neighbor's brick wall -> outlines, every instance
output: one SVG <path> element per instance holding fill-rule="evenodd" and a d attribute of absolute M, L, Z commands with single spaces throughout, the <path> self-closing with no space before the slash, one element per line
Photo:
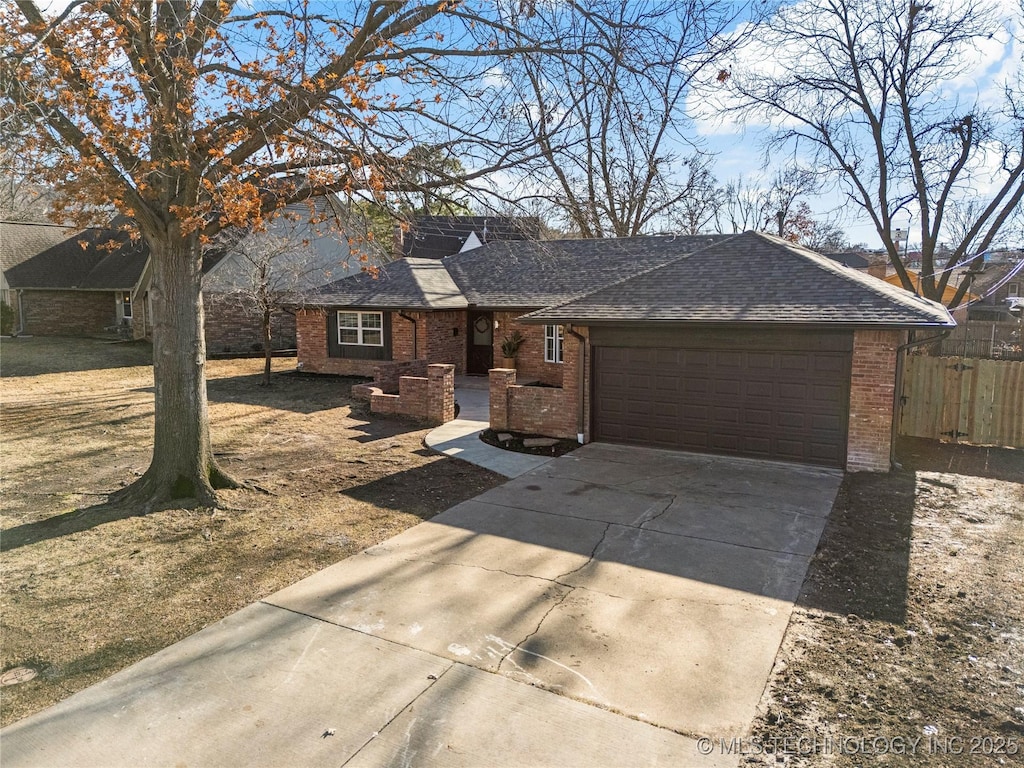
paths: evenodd
<path fill-rule="evenodd" d="M 326 311 L 321 309 L 303 309 L 296 312 L 297 361 L 302 370 L 309 372 L 372 377 L 376 366 L 380 365 L 380 360 L 360 360 L 328 357 Z"/>
<path fill-rule="evenodd" d="M 214 354 L 227 353 L 248 353 L 262 350 L 261 320 L 248 314 L 237 297 L 219 293 L 204 293 L 205 334 L 207 351 Z M 273 349 L 294 349 L 296 345 L 296 316 L 278 309 L 271 317 L 271 344 Z"/>
<path fill-rule="evenodd" d="M 890 459 L 897 348 L 904 341 L 905 333 L 900 331 L 875 331 L 859 330 L 854 333 L 854 345 L 852 360 L 849 425 L 846 470 L 851 471 L 870 471 L 887 472 L 890 468 Z"/>
<path fill-rule="evenodd" d="M 117 323 L 116 306 L 114 292 L 98 291 L 46 291 L 24 290 L 22 294 L 22 306 L 24 313 L 24 332 L 29 335 L 47 336 L 52 335 L 84 335 L 101 332 Z"/>
<path fill-rule="evenodd" d="M 493 315 L 499 326 L 494 335 L 494 357 L 495 365 L 502 365 L 502 357 L 501 344 L 505 337 L 518 330 L 526 340 L 520 348 L 516 360 L 517 380 L 535 380 L 555 386 L 562 386 L 564 364 L 544 362 L 544 325 L 529 325 L 517 322 L 518 313 L 497 312 Z M 563 359 L 568 345 L 567 339 L 563 349 Z"/>

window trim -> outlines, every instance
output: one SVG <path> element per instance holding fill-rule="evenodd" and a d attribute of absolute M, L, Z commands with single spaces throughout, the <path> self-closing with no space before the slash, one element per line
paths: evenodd
<path fill-rule="evenodd" d="M 544 360 L 548 363 L 562 364 L 564 361 L 564 327 L 561 325 L 544 325 L 544 336 L 545 340 L 544 349 Z"/>
<path fill-rule="evenodd" d="M 131 296 L 131 291 L 123 291 L 121 298 L 121 315 L 123 319 L 129 320 L 133 319 L 133 310 Z M 124 310 L 127 306 L 127 311 Z"/>
<path fill-rule="evenodd" d="M 336 325 L 337 341 L 339 346 L 357 346 L 381 348 L 385 347 L 384 332 L 384 313 L 379 311 L 366 312 L 356 310 L 338 309 L 336 316 Z M 341 314 L 354 314 L 356 318 L 356 326 L 342 325 Z M 365 341 L 364 334 L 369 331 L 379 333 L 381 340 L 377 343 Z M 357 331 L 357 341 L 342 341 L 342 331 Z M 364 325 L 365 316 L 376 316 L 379 320 L 379 325 L 375 326 Z"/>
<path fill-rule="evenodd" d="M 1008 284 L 1007 292 L 1008 298 L 1016 298 L 1020 297 L 1020 284 L 1016 282 L 1013 282 Z"/>

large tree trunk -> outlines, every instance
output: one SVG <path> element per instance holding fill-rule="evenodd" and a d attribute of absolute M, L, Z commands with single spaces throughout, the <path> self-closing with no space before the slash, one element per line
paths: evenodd
<path fill-rule="evenodd" d="M 171 232 L 147 236 L 152 262 L 153 347 L 155 391 L 155 426 L 153 455 L 150 467 L 139 480 L 110 496 L 111 503 L 139 505 L 143 513 L 174 502 L 202 506 L 217 505 L 216 489 L 236 486 L 219 468 L 214 458 L 210 439 L 205 371 L 206 356 L 201 288 L 201 253 L 196 236 L 177 237 L 173 227 Z"/>

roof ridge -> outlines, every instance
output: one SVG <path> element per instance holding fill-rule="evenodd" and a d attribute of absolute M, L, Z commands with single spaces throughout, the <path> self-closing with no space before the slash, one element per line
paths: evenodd
<path fill-rule="evenodd" d="M 672 258 L 660 264 L 652 266 L 641 271 L 606 284 L 598 288 L 584 291 L 574 295 L 564 301 L 537 310 L 534 312 L 546 312 L 566 305 L 591 295 L 593 295 L 627 282 L 641 277 L 695 255 L 707 249 L 727 243 L 747 233 L 739 233 L 727 236 L 722 240 L 710 243 L 693 250 Z M 614 239 L 651 239 L 655 237 L 666 239 L 673 239 L 679 237 L 702 237 L 699 235 L 669 235 L 665 236 L 644 236 L 632 238 L 610 238 Z M 710 238 L 718 235 L 706 235 Z M 531 312 L 526 317 L 535 313 Z"/>
<path fill-rule="evenodd" d="M 914 309 L 940 307 L 948 313 L 948 308 L 939 302 L 910 293 L 901 287 L 897 287 L 885 281 L 849 268 L 798 243 L 792 243 L 777 236 L 762 232 L 750 231 L 749 234 L 759 237 L 775 247 L 782 250 L 803 252 L 798 254 L 804 257 L 810 257 L 809 261 L 816 266 L 847 281 L 868 289 L 882 296 Z"/>

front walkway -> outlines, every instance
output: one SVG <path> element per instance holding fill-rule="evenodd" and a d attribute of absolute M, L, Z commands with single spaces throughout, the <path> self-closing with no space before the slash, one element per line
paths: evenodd
<path fill-rule="evenodd" d="M 455 399 L 460 409 L 458 418 L 431 431 L 425 438 L 427 446 L 444 454 L 464 460 L 510 478 L 518 477 L 551 461 L 551 457 L 541 457 L 500 449 L 483 442 L 479 437 L 480 432 L 489 427 L 489 394 L 487 377 L 458 376 L 455 382 Z"/>
<path fill-rule="evenodd" d="M 841 472 L 808 467 L 594 444 L 551 462 L 264 599 L 43 712 L 12 725 L 1 733 L 4 768 L 31 766 L 434 766 L 736 766 L 739 757 L 727 747 L 746 734 L 839 485 Z"/>

